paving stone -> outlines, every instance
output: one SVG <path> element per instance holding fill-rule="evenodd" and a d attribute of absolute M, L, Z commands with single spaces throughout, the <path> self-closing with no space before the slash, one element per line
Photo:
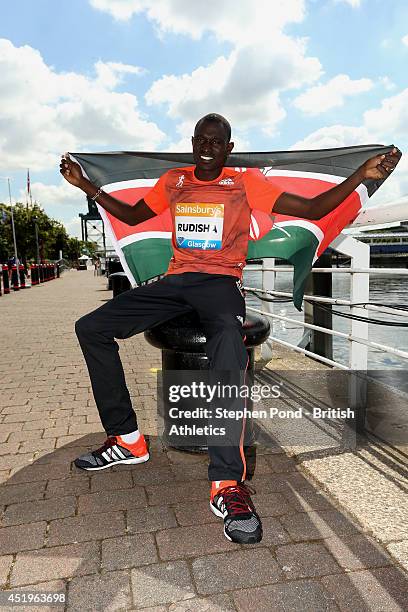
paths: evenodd
<path fill-rule="evenodd" d="M 90 612 L 110 612 L 128 610 L 131 608 L 131 597 L 129 576 L 127 572 L 123 572 L 116 571 L 102 574 L 75 578 L 70 581 L 68 589 L 68 609 L 73 611 Z"/>
<path fill-rule="evenodd" d="M 186 561 L 178 561 L 151 565 L 140 568 L 131 569 L 131 577 L 134 605 L 139 608 L 186 600 L 195 597 L 196 595 Z"/>
<path fill-rule="evenodd" d="M 268 516 L 262 518 L 263 531 L 262 546 L 275 546 L 284 544 L 292 542 L 291 538 L 287 532 L 277 518 Z M 252 545 L 246 545 L 246 547 L 250 548 L 257 548 L 260 544 L 256 544 Z"/>
<path fill-rule="evenodd" d="M 167 456 L 171 464 L 177 464 L 186 465 L 198 463 L 208 463 L 208 457 L 207 453 L 191 453 L 183 451 L 169 450 L 167 452 Z"/>
<path fill-rule="evenodd" d="M 399 563 L 408 571 L 408 541 L 405 540 L 400 542 L 395 542 L 388 545 L 387 548 L 394 558 L 396 558 Z"/>
<path fill-rule="evenodd" d="M 12 471 L 12 475 L 11 482 L 14 484 L 23 482 L 44 481 L 42 480 L 59 479 L 65 477 L 70 473 L 70 464 L 62 464 L 54 465 L 35 463 L 36 464 L 29 465 L 22 469 Z"/>
<path fill-rule="evenodd" d="M 193 504 L 188 502 L 174 505 L 174 510 L 178 522 L 181 526 L 200 525 L 207 523 L 219 522 L 221 520 L 210 510 L 209 503 L 209 498 L 204 501 L 197 501 Z"/>
<path fill-rule="evenodd" d="M 223 594 L 225 595 L 219 595 L 202 598 L 195 598 L 182 602 L 173 603 L 168 608 L 168 612 L 222 612 L 235 611 L 236 609 L 229 595 Z"/>
<path fill-rule="evenodd" d="M 176 527 L 177 525 L 173 510 L 167 506 L 151 506 L 127 511 L 127 531 L 131 533 L 136 533 L 151 532 L 169 528 Z"/>
<path fill-rule="evenodd" d="M 31 550 L 43 547 L 46 528 L 46 522 L 31 523 L 26 525 L 20 525 L 9 527 L 4 527 L 0 529 L 0 555 L 27 550 Z"/>
<path fill-rule="evenodd" d="M 286 578 L 292 579 L 323 576 L 328 574 L 339 573 L 343 571 L 326 549 L 322 543 L 302 543 L 294 544 L 278 547 L 275 551 L 276 557 L 279 564 L 285 573 Z"/>
<path fill-rule="evenodd" d="M 301 474 L 297 472 L 289 472 L 291 473 L 277 474 L 264 474 L 257 476 L 256 473 L 250 484 L 260 493 L 285 492 L 309 490 L 313 493 L 314 489 L 310 482 Z"/>
<path fill-rule="evenodd" d="M 47 438 L 45 439 L 39 439 L 26 441 L 21 443 L 20 448 L 18 452 L 23 453 L 35 452 L 40 450 L 44 450 L 51 451 L 55 449 L 56 438 Z"/>
<path fill-rule="evenodd" d="M 150 485 L 146 487 L 146 489 L 148 496 L 149 504 L 153 505 L 160 504 L 170 504 L 179 502 L 185 498 L 186 492 L 186 485 L 181 483 L 176 483 L 169 485 Z M 198 500 L 207 498 L 209 501 L 210 487 L 208 481 L 198 481 L 194 483 L 194 487 L 190 487 L 188 490 L 188 495 L 190 502 L 194 502 Z"/>
<path fill-rule="evenodd" d="M 120 489 L 128 489 L 133 487 L 132 474 L 125 470 L 116 471 L 110 471 L 114 468 L 110 468 L 108 473 L 106 469 L 98 473 L 86 473 L 90 474 L 91 492 L 104 491 L 110 491 Z M 81 470 L 81 475 L 85 472 Z"/>
<path fill-rule="evenodd" d="M 288 514 L 280 517 L 280 520 L 293 539 L 296 541 L 321 539 L 336 536 L 352 535 L 360 533 L 349 519 L 339 512 L 335 510 L 325 511 L 305 513 Z"/>
<path fill-rule="evenodd" d="M 76 503 L 75 497 L 71 496 L 59 497 L 55 499 L 39 500 L 35 500 L 28 502 L 17 503 L 9 505 L 5 511 L 4 515 L 1 522 L 2 526 L 6 526 L 39 521 L 44 520 L 48 521 L 57 518 L 62 518 L 74 515 Z"/>
<path fill-rule="evenodd" d="M 8 505 L 8 504 L 31 500 L 37 500 L 42 498 L 45 490 L 46 481 L 41 482 L 18 484 L 9 484 L 0 488 L 0 504 Z"/>
<path fill-rule="evenodd" d="M 359 612 L 401 612 L 407 610 L 408 577 L 402 571 L 391 567 L 351 572 L 341 575 L 323 577 L 322 582 L 325 587 L 335 598 L 341 611 L 348 612 L 353 609 Z"/>
<path fill-rule="evenodd" d="M 139 469 L 131 471 L 134 484 L 139 486 L 159 484 L 166 483 L 170 483 L 174 481 L 175 477 L 172 472 L 168 466 L 162 467 L 156 467 L 152 469 L 143 469 L 149 465 L 149 461 L 145 464 L 140 464 Z"/>
<path fill-rule="evenodd" d="M 10 476 L 10 470 L 0 470 L 0 484 L 8 484 L 8 483 Z"/>
<path fill-rule="evenodd" d="M 57 480 L 48 480 L 47 487 L 45 493 L 46 498 L 58 497 L 64 495 L 78 495 L 89 492 L 90 486 L 89 478 L 81 475 L 82 476 L 70 476 L 70 477 Z"/>
<path fill-rule="evenodd" d="M 241 550 L 202 557 L 195 559 L 192 563 L 193 576 L 199 593 L 204 595 L 241 588 L 258 586 L 279 581 L 282 577 L 281 570 L 268 549 L 260 548 Z"/>
<path fill-rule="evenodd" d="M 112 512 L 110 513 L 78 516 L 55 520 L 50 523 L 48 538 L 48 546 L 53 546 L 111 537 L 125 535 L 125 520 L 122 512 Z"/>
<path fill-rule="evenodd" d="M 78 425 L 74 423 L 69 426 L 69 435 L 73 435 L 78 434 L 82 435 L 100 432 L 103 426 L 99 423 L 86 424 L 81 421 Z M 72 417 L 72 422 L 75 419 L 81 419 L 81 417 Z"/>
<path fill-rule="evenodd" d="M 6 443 L 2 443 L 0 447 L 0 456 L 6 455 L 8 454 L 17 453 L 21 443 L 19 442 L 8 442 Z"/>
<path fill-rule="evenodd" d="M 366 535 L 356 535 L 352 537 L 343 537 L 341 538 L 335 537 L 324 540 L 324 544 L 336 560 L 339 565 L 347 570 L 356 570 L 375 567 L 386 566 L 392 564 L 392 560 L 385 550 L 380 547 L 375 540 Z"/>
<path fill-rule="evenodd" d="M 146 506 L 147 500 L 145 492 L 141 486 L 136 488 L 110 491 L 101 491 L 94 493 L 80 495 L 78 499 L 78 514 L 84 514 L 101 513 L 117 510 L 123 510 Z"/>
<path fill-rule="evenodd" d="M 186 557 L 203 555 L 218 552 L 229 550 L 232 548 L 238 548 L 237 544 L 232 543 L 225 538 L 223 531 L 223 522 L 219 520 L 218 524 L 198 525 L 187 527 L 179 527 L 159 532 L 156 535 L 156 539 L 159 550 L 160 556 L 163 560 L 169 560 Z"/>
<path fill-rule="evenodd" d="M 196 464 L 186 465 L 179 464 L 175 465 L 171 465 L 171 470 L 174 475 L 174 480 L 181 482 L 189 482 L 199 480 L 208 480 L 208 464 L 201 462 Z"/>
<path fill-rule="evenodd" d="M 258 612 L 269 612 L 273 611 L 280 612 L 338 612 L 338 608 L 334 601 L 334 597 L 327 592 L 317 581 L 293 581 L 293 582 L 248 589 L 237 591 L 232 594 L 233 599 L 239 612 L 247 612 L 252 609 Z M 362 612 L 359 608 L 358 612 Z"/>
<path fill-rule="evenodd" d="M 283 495 L 282 493 L 270 493 L 264 494 L 260 493 L 256 493 L 252 498 L 259 516 L 263 517 L 270 516 L 277 516 L 291 512 L 291 506 Z"/>
<path fill-rule="evenodd" d="M 40 416 L 37 420 L 33 420 L 32 422 L 28 421 L 24 422 L 22 428 L 23 431 L 29 431 L 48 428 L 55 427 L 56 423 L 55 419 L 47 418 L 46 419 L 43 415 L 42 419 Z"/>
<path fill-rule="evenodd" d="M 270 455 L 265 457 L 266 462 L 270 467 L 274 473 L 285 473 L 297 471 L 297 465 L 294 459 L 285 455 L 280 455 L 276 454 L 274 455 Z"/>
<path fill-rule="evenodd" d="M 3 556 L 0 556 L 0 586 L 1 588 L 5 586 L 7 581 L 11 566 L 13 560 L 13 556 L 11 555 L 7 555 Z"/>
<path fill-rule="evenodd" d="M 99 546 L 97 542 L 62 546 L 60 546 L 27 552 L 18 553 L 12 570 L 10 584 L 14 586 L 34 583 L 40 581 L 69 577 L 97 572 L 99 568 Z"/>
<path fill-rule="evenodd" d="M 299 491 L 285 491 L 281 494 L 286 498 L 290 506 L 289 512 L 308 512 L 324 510 L 331 510 L 335 509 L 330 501 L 322 494 L 317 491 L 297 490 Z"/>
<path fill-rule="evenodd" d="M 6 455 L 0 457 L 0 469 L 21 469 L 30 465 L 30 463 L 33 459 L 33 453 L 25 454 L 13 454 L 15 453 Z"/>
<path fill-rule="evenodd" d="M 149 533 L 145 533 L 132 536 L 126 536 L 118 538 L 112 538 L 102 542 L 102 569 L 107 570 L 116 570 L 135 567 L 148 564 L 155 563 L 159 561 L 156 547 L 153 535 Z"/>
<path fill-rule="evenodd" d="M 19 431 L 13 432 L 8 434 L 8 442 L 24 442 L 29 440 L 41 438 L 44 431 L 44 429 L 37 429 L 39 430 L 23 431 Z"/>

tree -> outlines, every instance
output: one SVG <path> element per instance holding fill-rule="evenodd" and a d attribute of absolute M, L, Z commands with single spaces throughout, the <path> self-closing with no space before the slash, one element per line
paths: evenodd
<path fill-rule="evenodd" d="M 86 250 L 91 254 L 95 253 L 96 247 L 94 243 L 81 241 L 68 235 L 66 230 L 62 223 L 48 216 L 37 203 L 30 207 L 18 202 L 13 208 L 16 237 L 19 259 L 24 262 L 28 260 L 36 261 L 37 255 L 35 232 L 35 223 L 37 223 L 40 246 L 40 258 L 55 260 L 59 258 L 60 250 L 66 258 L 72 261 L 76 259 Z M 14 253 L 10 206 L 0 203 L 0 261 L 7 261 L 8 257 Z"/>

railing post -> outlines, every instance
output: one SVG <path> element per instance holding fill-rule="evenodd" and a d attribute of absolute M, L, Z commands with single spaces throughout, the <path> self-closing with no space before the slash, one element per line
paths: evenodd
<path fill-rule="evenodd" d="M 349 396 L 350 408 L 355 411 L 356 419 L 356 433 L 362 433 L 365 427 L 367 395 L 367 380 L 366 376 L 368 356 L 368 347 L 357 342 L 351 341 L 349 357 L 349 367 L 351 374 L 349 388 Z M 351 257 L 351 268 L 370 269 L 370 246 L 355 239 L 350 236 L 344 236 L 340 235 L 332 242 L 331 247 L 342 253 Z M 351 273 L 350 299 L 351 303 L 369 303 L 369 271 L 361 273 Z M 351 326 L 351 334 L 368 341 L 368 323 L 352 319 Z M 361 306 L 351 307 L 351 314 L 358 316 L 367 316 L 367 311 Z"/>
<path fill-rule="evenodd" d="M 317 302 L 312 304 L 305 303 L 304 310 L 304 316 L 305 322 L 311 323 L 328 329 L 332 329 L 332 322 L 331 305 L 326 305 L 325 309 L 321 308 Z M 314 330 L 309 334 L 310 340 L 307 349 L 319 355 L 333 360 L 333 337 L 320 331 Z M 310 291 L 313 296 L 332 297 L 332 275 L 327 273 L 317 273 L 315 272 L 310 274 L 311 279 L 307 282 Z M 331 254 L 324 253 L 319 258 L 314 265 L 314 269 L 319 268 L 331 268 L 332 258 Z"/>
<path fill-rule="evenodd" d="M 265 270 L 265 268 L 275 267 L 275 258 L 263 259 L 262 268 L 262 289 L 273 291 L 275 287 L 276 272 Z M 268 361 L 272 359 L 273 351 L 272 352 L 273 340 L 267 339 L 261 346 L 261 358 Z M 262 309 L 269 313 L 273 313 L 274 309 L 274 305 L 273 302 L 264 302 Z M 274 319 L 269 319 L 271 326 L 271 335 L 273 335 L 274 327 Z"/>

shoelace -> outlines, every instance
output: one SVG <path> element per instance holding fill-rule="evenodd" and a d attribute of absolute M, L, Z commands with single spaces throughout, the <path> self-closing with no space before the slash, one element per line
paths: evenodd
<path fill-rule="evenodd" d="M 229 514 L 237 515 L 238 514 L 246 514 L 255 510 L 250 495 L 256 492 L 246 485 L 240 483 L 236 485 L 231 485 L 221 489 L 217 494 L 222 496 L 223 502 Z"/>
<path fill-rule="evenodd" d="M 95 452 L 102 454 L 105 450 L 109 454 L 110 452 L 110 456 L 111 460 L 113 457 L 112 452 L 112 448 L 116 443 L 117 445 L 117 440 L 116 436 L 110 436 L 105 440 L 104 444 Z"/>

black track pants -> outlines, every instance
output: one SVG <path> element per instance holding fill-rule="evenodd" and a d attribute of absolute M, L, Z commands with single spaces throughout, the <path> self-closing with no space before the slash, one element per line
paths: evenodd
<path fill-rule="evenodd" d="M 197 273 L 185 273 L 166 276 L 157 282 L 126 291 L 77 321 L 75 328 L 87 365 L 94 395 L 102 423 L 108 435 L 119 435 L 129 433 L 137 429 L 136 415 L 132 407 L 119 354 L 119 348 L 115 338 L 125 339 L 181 314 L 194 310 L 198 313 L 207 338 L 206 351 L 210 364 L 210 370 L 230 372 L 229 378 L 234 382 L 240 381 L 247 367 L 247 354 L 243 340 L 243 328 L 241 322 L 245 317 L 245 301 L 237 285 L 237 279 L 232 276 Z M 243 450 L 244 420 L 227 419 L 225 423 L 227 444 L 220 446 L 209 444 L 210 465 L 209 480 L 244 480 L 246 467 Z M 231 406 L 237 406 L 237 402 L 232 402 Z"/>

